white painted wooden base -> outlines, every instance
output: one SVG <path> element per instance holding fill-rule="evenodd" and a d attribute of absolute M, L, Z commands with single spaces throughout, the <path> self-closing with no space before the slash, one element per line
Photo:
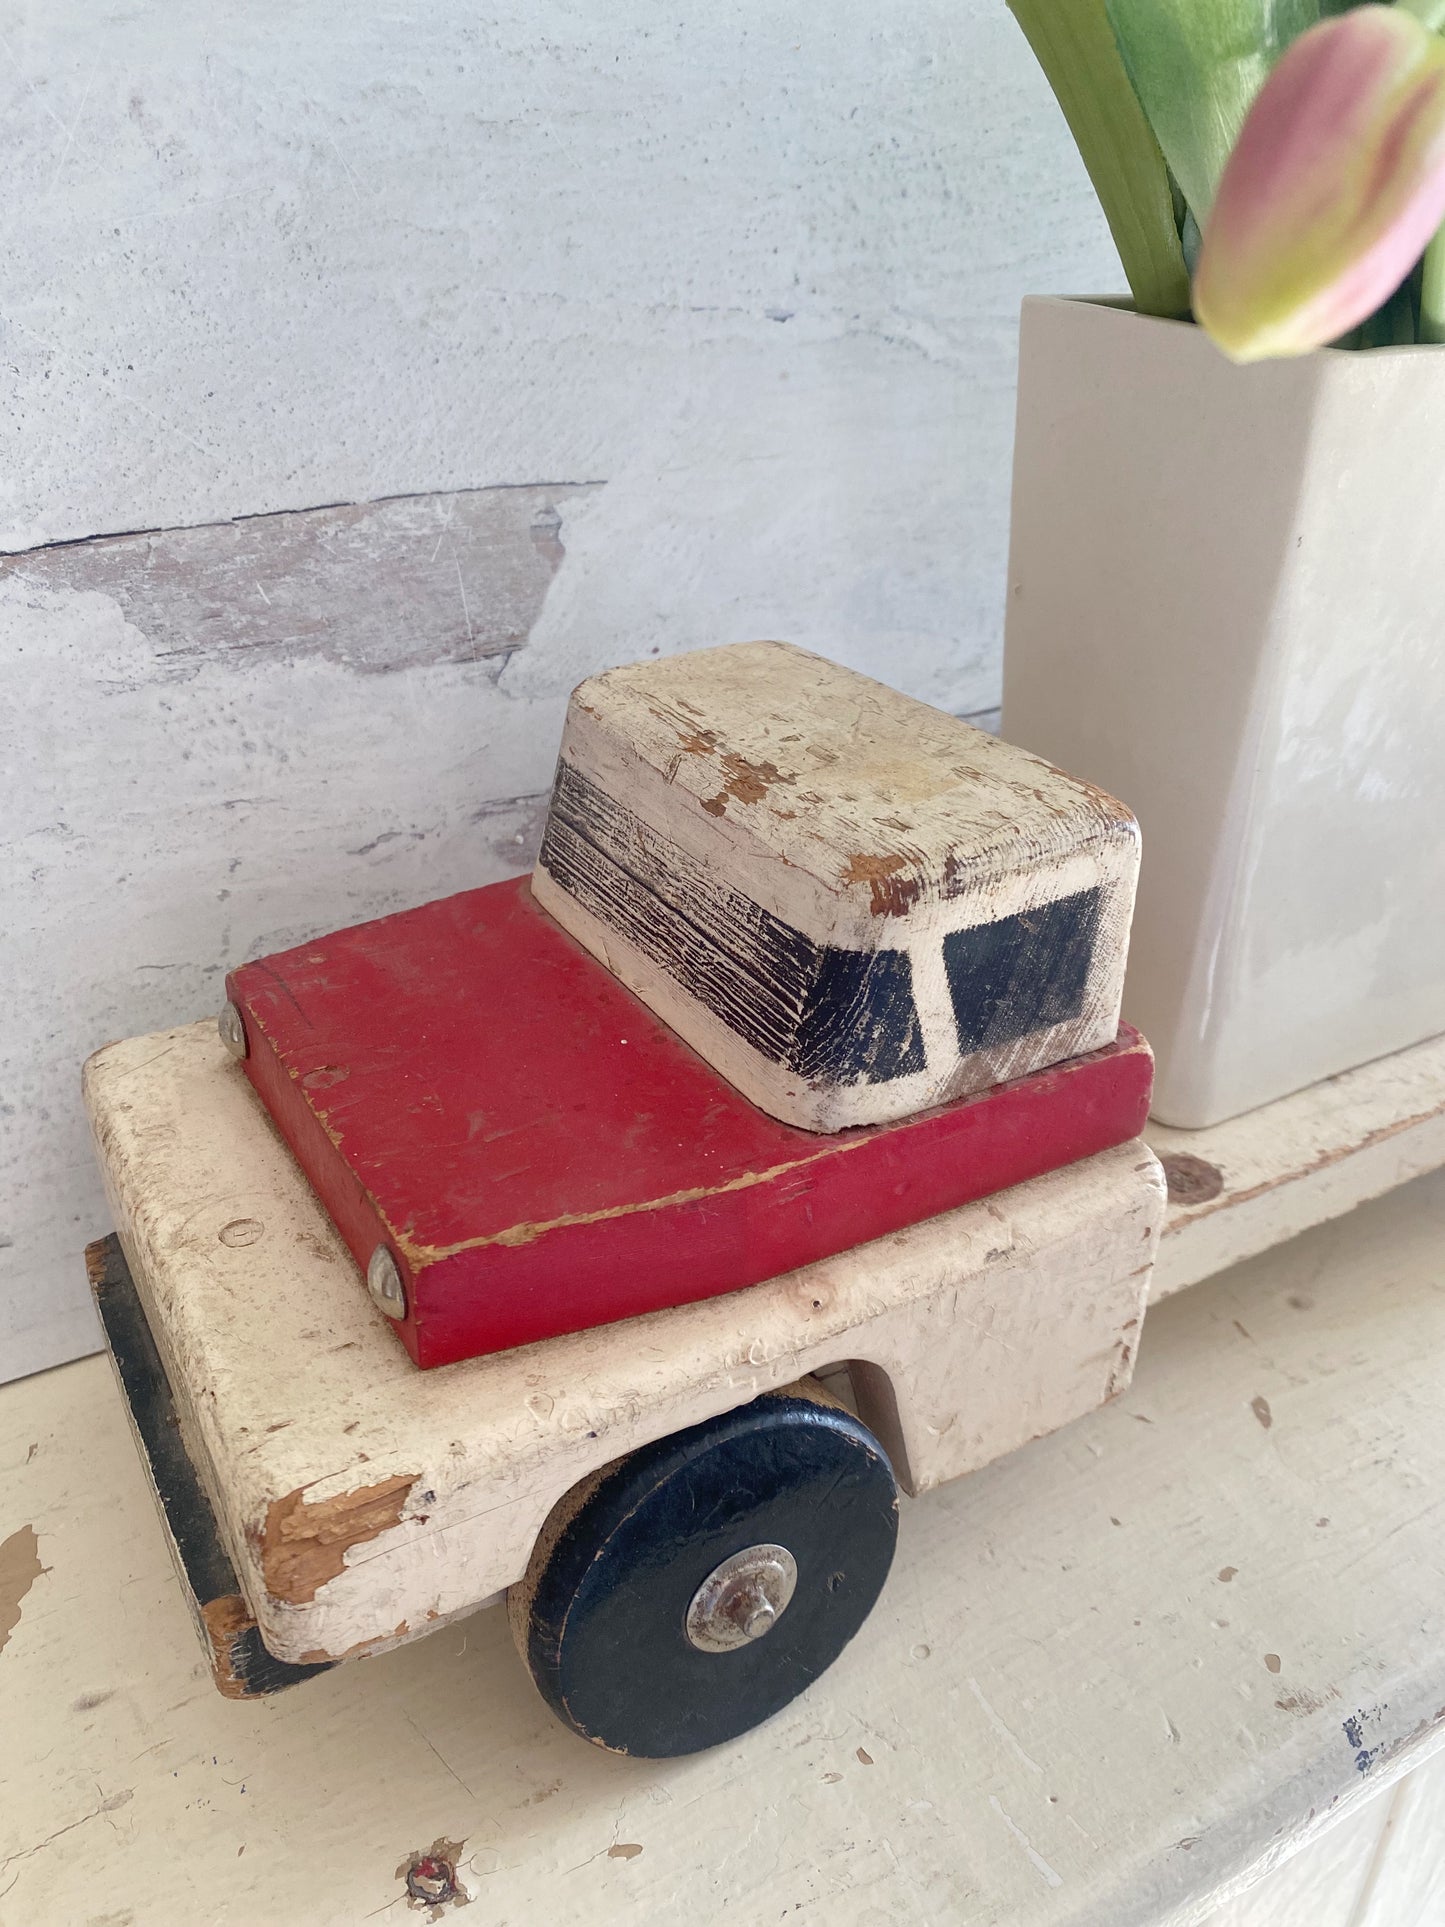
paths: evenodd
<path fill-rule="evenodd" d="M 1056 1243 L 1053 1276 L 995 1258 L 973 1274 L 957 1243 L 1002 1250 L 998 1200 L 741 1296 L 431 1376 L 425 1390 L 369 1306 L 317 1203 L 204 1024 L 108 1051 L 90 1074 L 117 1214 L 183 1399 L 190 1382 L 207 1387 L 190 1424 L 268 1640 L 281 1657 L 333 1654 L 414 1635 L 494 1594 L 518 1576 L 538 1523 L 557 1496 L 593 1465 L 803 1371 L 852 1361 L 852 1388 L 915 1491 L 967 1471 L 1096 1405 L 1126 1372 L 1137 1284 L 1103 1244 Z M 1150 1290 L 1157 1299 L 1445 1161 L 1445 1038 L 1353 1072 L 1208 1132 L 1149 1131 L 1175 1187 Z M 975 1296 L 939 1328 L 928 1296 L 969 1276 Z M 1010 1239 L 1020 1247 L 1019 1198 L 1084 1195 L 1048 1182 L 1010 1195 Z M 1028 1220 L 1035 1249 L 1057 1235 L 1045 1232 Z"/>
<path fill-rule="evenodd" d="M 1145 1135 L 1170 1177 L 1170 1206 L 1150 1292 L 1155 1301 L 1445 1164 L 1445 1037 L 1438 1037 L 1332 1078 L 1207 1130 L 1178 1130 L 1150 1121 Z"/>
<path fill-rule="evenodd" d="M 0 1624 L 5 1715 L 0 1813 L 0 1919 L 10 1922 L 347 1927 L 367 1918 L 410 1923 L 398 1868 L 441 1836 L 457 1843 L 470 1920 L 580 1927 L 730 1927 L 739 1920 L 816 1927 L 1199 1927 L 1240 1883 L 1339 1818 L 1316 1852 L 1374 1824 L 1367 1801 L 1439 1742 L 1445 1695 L 1445 1545 L 1437 1497 L 1445 1487 L 1445 1176 L 1427 1179 L 1152 1310 L 1135 1383 L 1118 1403 L 968 1479 L 904 1504 L 895 1571 L 873 1616 L 833 1670 L 772 1723 L 713 1753 L 662 1765 L 617 1759 L 576 1743 L 547 1712 L 516 1662 L 503 1613 L 490 1612 L 257 1705 L 223 1701 L 210 1686 L 105 1361 L 95 1358 L 0 1390 Z M 1440 1914 L 1438 1849 L 1416 1849 L 1397 1876 L 1386 1840 L 1369 1907 L 1316 1886 L 1317 1913 L 1274 1903 L 1303 1857 L 1211 1927 L 1433 1927 Z M 1394 1831 L 1438 1839 L 1439 1768 L 1404 1785 Z"/>
<path fill-rule="evenodd" d="M 1138 1141 L 743 1292 L 419 1374 L 366 1294 L 353 1262 L 213 1025 L 198 1024 L 108 1047 L 87 1065 L 86 1094 L 118 1230 L 233 1559 L 269 1650 L 283 1660 L 338 1658 L 420 1635 L 520 1579 L 546 1513 L 584 1475 L 638 1446 L 832 1364 L 850 1362 L 861 1415 L 883 1440 L 905 1489 L 918 1492 L 963 1475 L 1097 1407 L 1128 1384 L 1165 1202 L 1158 1161 Z"/>

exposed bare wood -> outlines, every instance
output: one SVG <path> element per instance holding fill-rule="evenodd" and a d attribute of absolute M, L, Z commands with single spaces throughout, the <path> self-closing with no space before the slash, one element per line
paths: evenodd
<path fill-rule="evenodd" d="M 311 1503 L 300 1489 L 270 1504 L 261 1538 L 260 1561 L 267 1589 L 277 1599 L 296 1606 L 314 1601 L 318 1589 L 345 1571 L 347 1550 L 371 1540 L 399 1523 L 417 1476 L 401 1474 Z"/>

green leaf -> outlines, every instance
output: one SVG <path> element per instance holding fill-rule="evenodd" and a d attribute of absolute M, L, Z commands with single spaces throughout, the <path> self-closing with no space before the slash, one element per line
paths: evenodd
<path fill-rule="evenodd" d="M 1360 328 L 1360 345 L 1363 349 L 1414 344 L 1417 338 L 1417 325 L 1414 294 L 1411 280 L 1407 279 Z"/>
<path fill-rule="evenodd" d="M 1323 17 L 1347 10 L 1353 0 L 1105 0 L 1122 61 L 1157 140 L 1196 220 L 1203 226 L 1225 163 L 1256 94 L 1283 48 Z"/>
<path fill-rule="evenodd" d="M 1164 158 L 1125 71 L 1102 0 L 1009 0 L 1010 6 L 1053 88 L 1108 221 L 1137 308 L 1143 313 L 1171 316 L 1189 312 L 1189 281 L 1179 241 L 1171 183 Z"/>

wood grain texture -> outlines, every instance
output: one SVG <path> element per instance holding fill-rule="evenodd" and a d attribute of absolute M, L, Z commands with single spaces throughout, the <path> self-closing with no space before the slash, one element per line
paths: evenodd
<path fill-rule="evenodd" d="M 828 1138 L 777 1122 L 749 1103 L 538 908 L 521 878 L 400 913 L 243 966 L 227 980 L 251 1042 L 244 1069 L 363 1269 L 383 1243 L 399 1268 L 407 1302 L 394 1328 L 420 1366 L 440 1365 L 747 1287 L 1138 1136 L 1148 1109 L 1151 1060 L 1147 1044 L 1125 1031 L 1107 1047 L 914 1117 Z"/>
<path fill-rule="evenodd" d="M 824 1132 L 897 1117 L 1098 1047 L 1116 1032 L 1138 855 L 1137 826 L 1123 805 L 996 738 L 814 654 L 766 641 L 629 665 L 582 684 L 570 704 L 548 822 L 533 882 L 539 902 L 754 1102 L 788 1123 Z"/>
<path fill-rule="evenodd" d="M 542 1520 L 564 1492 L 598 1465 L 821 1367 L 854 1360 L 861 1418 L 881 1439 L 905 1488 L 920 1491 L 969 1471 L 1115 1396 L 1128 1381 L 1164 1198 L 1157 1164 L 1137 1141 L 745 1291 L 420 1375 L 366 1295 L 345 1245 L 211 1026 L 197 1025 L 108 1049 L 90 1064 L 86 1090 L 116 1221 L 180 1406 L 188 1444 L 218 1501 L 226 1540 L 268 1645 L 278 1657 L 308 1661 L 391 1644 L 467 1611 L 521 1577 Z M 354 1521 L 353 1500 L 365 1511 L 368 1537 L 343 1549 L 343 1569 L 317 1586 L 271 1590 L 264 1549 L 277 1516 Z M 371 1510 L 378 1486 L 404 1478 L 410 1490 L 395 1524 Z"/>
<path fill-rule="evenodd" d="M 1430 1178 L 1153 1310 L 1134 1386 L 1114 1405 L 970 1478 L 903 1505 L 895 1567 L 879 1605 L 832 1671 L 772 1723 L 715 1753 L 665 1766 L 613 1759 L 563 1733 L 525 1680 L 500 1611 L 318 1679 L 264 1706 L 220 1702 L 197 1651 L 108 1370 L 93 1359 L 0 1392 L 1 1537 L 33 1521 L 43 1567 L 0 1663 L 7 1715 L 6 1790 L 0 1805 L 0 1916 L 51 1922 L 130 1914 L 145 1927 L 194 1927 L 198 1903 L 241 1921 L 345 1927 L 383 1908 L 408 1921 L 398 1869 L 440 1836 L 461 1843 L 459 1877 L 476 1899 L 459 1917 L 546 1922 L 549 1927 L 723 1927 L 738 1919 L 866 1927 L 1198 1927 L 1232 1886 L 1337 1815 L 1349 1817 L 1442 1738 L 1445 1566 L 1435 1495 L 1445 1483 L 1441 1361 L 1445 1356 L 1445 1178 Z M 1344 1727 L 1363 1711 L 1373 1732 L 1364 1773 Z M 1427 1927 L 1400 1910 L 1367 1927 Z M 1250 1409 L 1260 1395 L 1275 1414 L 1267 1432 Z M 1266 1910 L 1247 1927 L 1297 1927 Z M 1343 1927 L 1328 1911 L 1297 1926 Z"/>

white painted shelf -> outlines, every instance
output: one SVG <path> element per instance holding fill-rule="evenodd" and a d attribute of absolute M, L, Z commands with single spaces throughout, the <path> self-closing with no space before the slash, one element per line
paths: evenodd
<path fill-rule="evenodd" d="M 1430 1177 L 1152 1310 L 1134 1387 L 1117 1403 L 963 1481 L 905 1505 L 898 1562 L 878 1609 L 837 1667 L 780 1718 L 730 1747 L 669 1765 L 635 1763 L 590 1751 L 554 1724 L 516 1663 L 503 1614 L 490 1612 L 257 1705 L 224 1703 L 210 1687 L 106 1366 L 94 1358 L 0 1392 L 0 1567 L 20 1609 L 0 1659 L 6 1694 L 5 1797 L 0 1803 L 0 1922 L 133 1918 L 149 1927 L 191 1927 L 198 1912 L 245 1927 L 405 1918 L 397 1866 L 441 1836 L 461 1843 L 462 1876 L 490 1921 L 678 1926 L 746 1919 L 867 1927 L 1184 1927 L 1223 1907 L 1227 1890 L 1359 1804 L 1439 1744 L 1445 1688 L 1445 1177 Z"/>

